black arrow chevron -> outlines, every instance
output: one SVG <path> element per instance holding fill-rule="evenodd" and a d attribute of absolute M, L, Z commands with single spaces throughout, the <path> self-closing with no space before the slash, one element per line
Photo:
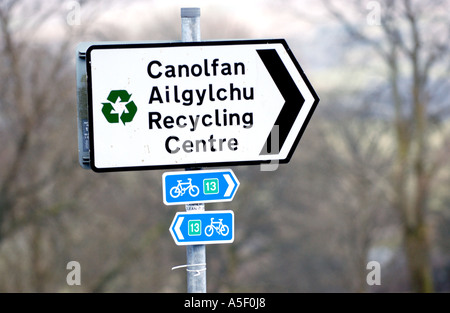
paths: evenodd
<path fill-rule="evenodd" d="M 285 102 L 275 122 L 274 127 L 268 136 L 265 144 L 260 153 L 262 155 L 278 154 L 281 150 L 286 139 L 305 101 L 305 100 L 275 49 L 267 49 L 263 50 L 257 50 L 258 54 L 268 71 L 284 99 Z M 271 147 L 271 133 L 277 133 L 274 129 L 278 125 L 278 134 L 279 134 L 278 147 Z"/>

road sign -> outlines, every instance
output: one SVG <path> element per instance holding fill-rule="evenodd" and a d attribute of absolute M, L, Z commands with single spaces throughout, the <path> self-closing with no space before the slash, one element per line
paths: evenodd
<path fill-rule="evenodd" d="M 213 244 L 217 244 L 232 243 L 234 240 L 234 212 L 229 210 L 226 211 L 177 212 L 173 220 L 169 230 L 174 240 L 177 245 L 190 245 Z"/>
<path fill-rule="evenodd" d="M 288 162 L 317 105 L 319 99 L 284 39 L 268 40 L 217 41 L 182 43 L 117 44 L 93 45 L 86 50 L 89 120 L 90 166 L 95 171 L 104 171 L 256 164 L 275 161 Z"/>
<path fill-rule="evenodd" d="M 225 169 L 223 170 L 205 170 L 193 171 L 171 172 L 167 172 L 163 174 L 163 200 L 166 205 L 171 205 L 191 203 L 225 202 L 232 200 L 239 186 L 239 182 L 231 169 Z"/>

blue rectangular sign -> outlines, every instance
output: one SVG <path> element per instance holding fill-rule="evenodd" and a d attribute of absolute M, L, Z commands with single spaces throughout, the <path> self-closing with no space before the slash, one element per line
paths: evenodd
<path fill-rule="evenodd" d="M 171 172 L 167 172 L 163 174 L 163 200 L 166 205 L 171 205 L 191 203 L 223 202 L 232 200 L 239 186 L 239 182 L 231 169 L 223 170 L 205 170 L 193 171 Z"/>
<path fill-rule="evenodd" d="M 174 240 L 177 245 L 217 244 L 232 243 L 234 240 L 234 211 L 196 211 L 194 212 L 178 212 L 173 220 L 169 230 Z"/>

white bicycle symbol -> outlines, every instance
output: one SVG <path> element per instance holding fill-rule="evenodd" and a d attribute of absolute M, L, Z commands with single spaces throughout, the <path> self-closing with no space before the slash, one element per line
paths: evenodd
<path fill-rule="evenodd" d="M 219 222 L 214 222 L 214 218 L 211 218 L 211 224 L 209 225 L 205 228 L 205 232 L 206 236 L 210 237 L 213 235 L 214 231 L 215 230 L 216 230 L 218 234 L 223 236 L 227 236 L 229 232 L 229 228 L 228 226 L 223 224 L 222 221 L 224 219 L 219 219 Z"/>
<path fill-rule="evenodd" d="M 182 180 L 177 180 L 178 184 L 178 185 L 171 188 L 170 191 L 170 195 L 174 198 L 178 198 L 179 196 L 183 196 L 187 189 L 189 193 L 192 197 L 194 197 L 198 196 L 199 192 L 200 191 L 198 186 L 194 185 L 192 185 L 192 179 L 188 177 L 188 182 L 183 182 L 182 184 Z"/>

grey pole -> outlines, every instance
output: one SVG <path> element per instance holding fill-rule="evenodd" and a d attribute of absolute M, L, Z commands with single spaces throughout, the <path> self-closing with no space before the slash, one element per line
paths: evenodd
<path fill-rule="evenodd" d="M 201 40 L 200 23 L 200 8 L 181 8 L 181 20 L 182 42 L 193 42 Z"/>
<path fill-rule="evenodd" d="M 187 293 L 206 293 L 206 252 L 205 245 L 191 245 L 186 247 L 187 251 Z M 201 40 L 200 25 L 200 8 L 181 8 L 181 22 L 182 42 L 192 42 Z M 185 204 L 186 211 L 204 211 L 205 207 L 204 203 L 198 203 L 194 204 Z"/>

